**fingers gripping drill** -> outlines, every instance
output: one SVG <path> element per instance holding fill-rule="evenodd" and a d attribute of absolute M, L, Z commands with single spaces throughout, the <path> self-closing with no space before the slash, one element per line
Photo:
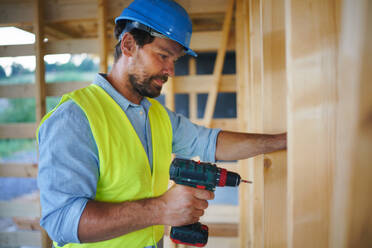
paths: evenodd
<path fill-rule="evenodd" d="M 173 161 L 170 167 L 170 177 L 176 184 L 180 184 L 197 188 L 205 189 L 213 192 L 217 186 L 221 187 L 228 186 L 237 187 L 241 182 L 252 183 L 251 181 L 242 180 L 239 174 L 217 167 L 215 164 L 198 162 L 191 160 L 180 159 L 176 158 Z M 200 247 L 205 246 L 208 240 L 208 227 L 199 222 L 189 225 L 174 227 L 171 228 L 170 237 L 174 243 L 183 244 Z"/>

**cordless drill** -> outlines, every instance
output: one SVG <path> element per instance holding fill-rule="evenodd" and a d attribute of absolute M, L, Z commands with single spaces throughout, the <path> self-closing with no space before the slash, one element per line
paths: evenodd
<path fill-rule="evenodd" d="M 223 168 L 219 168 L 215 164 L 198 162 L 191 160 L 180 159 L 176 158 L 173 161 L 170 167 L 170 178 L 177 184 L 179 184 L 207 190 L 211 191 L 215 191 L 217 185 L 220 187 L 228 186 L 237 187 L 241 182 L 252 183 L 251 181 L 242 180 L 239 174 L 227 170 Z M 175 243 L 201 247 L 205 246 L 208 240 L 208 227 L 198 222 L 189 225 L 174 227 L 171 228 L 170 237 Z"/>

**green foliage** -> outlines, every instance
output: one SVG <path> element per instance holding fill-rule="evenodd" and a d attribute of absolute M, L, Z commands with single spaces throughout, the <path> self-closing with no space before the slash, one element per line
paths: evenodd
<path fill-rule="evenodd" d="M 14 153 L 18 151 L 30 150 L 32 149 L 36 150 L 36 143 L 35 139 L 2 139 L 4 140 L 0 140 L 0 158 L 2 158 L 7 157 Z"/>
<path fill-rule="evenodd" d="M 31 122 L 35 122 L 35 99 L 28 99 L 30 98 L 25 99 L 21 99 L 15 98 L 17 99 L 8 99 L 8 107 L 1 111 L 0 114 L 0 123 L 12 123 Z"/>
<path fill-rule="evenodd" d="M 30 74 L 33 73 L 29 70 L 24 68 L 21 64 L 15 63 L 13 62 L 11 66 L 11 76 L 16 76 L 21 75 Z"/>
<path fill-rule="evenodd" d="M 64 64 L 51 64 L 45 63 L 46 77 L 46 81 L 49 83 L 64 82 L 91 82 L 98 70 L 98 65 L 91 58 L 86 57 L 79 66 L 75 65 L 71 60 Z M 0 123 L 26 123 L 35 122 L 36 117 L 35 104 L 35 98 L 29 98 L 27 99 L 0 99 Z M 13 63 L 11 66 L 11 75 L 7 78 L 3 68 L 0 65 L 0 85 L 18 84 L 31 83 L 35 83 L 35 74 L 22 66 L 21 64 Z M 25 150 L 34 149 L 36 147 L 34 139 L 7 139 L 3 140 L 0 140 L 0 157 L 4 157 L 9 156 L 16 152 Z M 47 112 L 53 109 L 60 101 L 60 97 L 47 97 L 46 102 Z"/>
<path fill-rule="evenodd" d="M 1 65 L 0 68 L 0 78 L 5 78 L 6 76 L 6 74 L 4 69 Z"/>

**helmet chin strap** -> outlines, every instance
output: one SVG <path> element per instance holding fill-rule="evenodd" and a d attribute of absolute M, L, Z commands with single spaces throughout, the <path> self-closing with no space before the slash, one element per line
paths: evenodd
<path fill-rule="evenodd" d="M 134 21 L 128 21 L 124 29 L 120 35 L 118 39 L 120 41 L 126 32 L 130 32 L 131 30 L 135 28 L 141 30 L 148 32 L 151 35 L 155 37 L 157 37 L 165 39 L 169 39 L 168 37 L 147 26 L 141 23 Z"/>

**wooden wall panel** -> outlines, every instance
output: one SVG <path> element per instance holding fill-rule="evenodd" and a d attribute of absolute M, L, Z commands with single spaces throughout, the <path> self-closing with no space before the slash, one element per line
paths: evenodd
<path fill-rule="evenodd" d="M 287 95 L 286 76 L 285 43 L 285 25 L 284 0 L 268 0 L 262 2 L 262 22 L 263 44 L 263 86 L 262 93 L 263 111 L 262 115 L 263 121 L 263 133 L 279 133 L 286 132 L 286 119 L 287 115 L 286 100 Z M 269 154 L 265 154 L 264 159 L 264 248 L 273 247 L 278 248 L 283 247 L 287 247 L 287 220 L 286 216 L 287 208 L 287 151 L 281 151 Z"/>
<path fill-rule="evenodd" d="M 336 114 L 335 110 L 337 102 L 337 56 L 339 23 L 338 14 L 340 2 L 336 0 L 321 1 L 311 0 L 302 1 L 286 0 L 285 4 L 286 24 L 286 47 L 288 94 L 288 247 L 328 247 L 329 237 L 330 215 L 335 157 Z"/>
<path fill-rule="evenodd" d="M 339 101 L 337 112 L 337 154 L 332 211 L 332 219 L 330 247 L 335 248 L 358 247 L 372 247 L 372 217 L 371 213 L 372 205 L 372 182 L 371 178 L 372 172 L 372 155 L 371 151 L 372 145 L 372 85 L 371 81 L 372 75 L 372 61 L 371 57 L 372 51 L 372 6 L 371 1 L 364 0 L 360 1 L 344 0 L 340 39 L 338 81 L 339 85 L 338 89 Z"/>

